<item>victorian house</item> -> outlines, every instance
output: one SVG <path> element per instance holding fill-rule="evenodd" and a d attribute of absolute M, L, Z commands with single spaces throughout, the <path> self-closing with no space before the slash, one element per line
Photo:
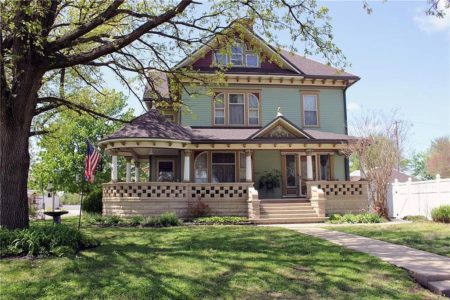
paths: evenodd
<path fill-rule="evenodd" d="M 172 210 L 182 217 L 188 217 L 190 208 L 199 200 L 209 207 L 211 215 L 232 215 L 247 216 L 256 223 L 271 223 L 314 222 L 324 220 L 326 215 L 336 212 L 357 212 L 367 209 L 367 186 L 365 182 L 349 182 L 349 162 L 345 155 L 353 138 L 347 134 L 346 90 L 358 81 L 358 77 L 288 51 L 278 51 L 249 29 L 244 29 L 244 33 L 227 46 L 230 51 L 223 51 L 214 39 L 173 68 L 189 68 L 204 78 L 213 78 L 221 66 L 228 66 L 224 72 L 223 83 L 206 85 L 188 75 L 182 80 L 183 87 L 175 91 L 171 90 L 170 77 L 163 73 L 154 73 L 158 95 L 171 98 L 176 92 L 183 105 L 158 107 L 155 103 L 155 93 L 148 89 L 143 97 L 149 111 L 98 143 L 112 156 L 111 182 L 103 185 L 104 214 L 137 215 L 153 215 Z M 118 176 L 118 167 L 125 169 L 123 179 Z M 124 157 L 123 164 L 118 165 L 118 157 Z"/>

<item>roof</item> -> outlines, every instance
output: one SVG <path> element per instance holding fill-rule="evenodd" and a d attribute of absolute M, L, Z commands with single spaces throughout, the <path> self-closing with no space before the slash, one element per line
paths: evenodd
<path fill-rule="evenodd" d="M 145 138 L 169 140 L 178 140 L 191 141 L 192 136 L 189 130 L 175 123 L 170 122 L 166 120 L 162 116 L 157 110 L 152 109 L 144 114 L 136 118 L 129 123 L 125 125 L 120 129 L 102 140 L 118 139 L 125 138 Z"/>
<path fill-rule="evenodd" d="M 324 64 L 289 51 L 283 49 L 280 51 L 280 55 L 281 55 L 295 66 L 305 74 L 305 75 L 321 77 L 346 77 L 358 79 L 360 78 L 350 73 L 341 71 L 328 65 Z"/>
<path fill-rule="evenodd" d="M 258 137 L 258 133 L 263 131 L 268 128 L 278 120 L 282 120 L 281 125 L 289 124 L 297 129 L 304 137 L 289 139 L 289 142 L 304 142 L 307 137 L 309 142 L 330 141 L 348 141 L 355 138 L 347 135 L 314 130 L 300 129 L 294 125 L 283 116 L 279 116 L 263 127 L 242 128 L 192 127 L 185 127 L 165 120 L 157 110 L 151 108 L 148 112 L 133 120 L 114 133 L 103 139 L 102 141 L 117 139 L 140 138 L 189 141 L 194 143 L 211 142 L 234 142 L 245 141 L 249 142 L 254 141 L 262 142 L 267 141 L 273 141 L 273 138 Z M 283 139 L 276 139 L 282 142 Z"/>
<path fill-rule="evenodd" d="M 160 96 L 164 98 L 168 98 L 170 97 L 167 73 L 166 73 L 162 71 L 152 70 L 149 74 L 154 86 L 154 89 L 151 89 L 147 83 L 144 93 L 144 97 L 143 95 L 144 100 L 147 99 L 151 98 L 152 94 L 151 96 L 153 90 L 160 94 Z"/>
<path fill-rule="evenodd" d="M 292 52 L 282 49 L 279 51 L 273 46 L 269 44 L 253 31 L 245 27 L 247 34 L 261 43 L 268 52 L 272 52 L 280 57 L 286 67 L 283 69 L 272 69 L 268 70 L 263 68 L 254 68 L 232 67 L 227 71 L 234 74 L 263 74 L 272 75 L 303 76 L 312 78 L 347 79 L 358 81 L 359 77 L 348 72 L 341 71 L 326 64 L 313 60 Z M 164 97 L 169 97 L 169 92 L 167 74 L 160 71 L 152 71 L 156 79 L 160 76 L 160 80 L 156 80 L 154 88 Z M 193 60 L 194 56 L 202 54 L 203 57 L 206 48 L 210 51 L 208 44 L 213 43 L 213 38 L 204 45 L 193 52 L 174 67 L 174 69 L 193 63 L 198 59 Z M 219 68 L 200 67 L 196 70 L 203 73 L 215 73 Z M 144 93 L 144 99 L 151 97 L 151 89 L 147 86 Z"/>

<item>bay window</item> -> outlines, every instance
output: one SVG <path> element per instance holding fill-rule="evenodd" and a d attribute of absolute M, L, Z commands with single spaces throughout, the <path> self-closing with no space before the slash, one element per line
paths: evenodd
<path fill-rule="evenodd" d="M 306 126 L 312 126 L 316 127 L 319 126 L 318 105 L 318 95 L 316 94 L 303 94 L 302 98 L 303 116 L 303 125 Z"/>

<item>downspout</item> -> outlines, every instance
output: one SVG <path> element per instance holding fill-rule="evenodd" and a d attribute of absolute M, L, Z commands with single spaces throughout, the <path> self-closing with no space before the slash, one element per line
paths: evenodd
<path fill-rule="evenodd" d="M 346 91 L 348 87 L 348 85 L 346 85 L 343 91 L 344 110 L 345 131 L 345 134 L 348 135 L 348 127 L 347 110 Z M 346 157 L 343 159 L 345 160 L 344 164 L 345 168 L 345 180 L 348 181 L 350 180 L 350 172 L 349 159 L 350 158 Z"/>

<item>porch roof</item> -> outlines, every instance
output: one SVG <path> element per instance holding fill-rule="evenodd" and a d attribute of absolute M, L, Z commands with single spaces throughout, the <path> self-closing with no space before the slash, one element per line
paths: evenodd
<path fill-rule="evenodd" d="M 136 139 L 146 139 L 157 140 L 186 142 L 194 144 L 209 143 L 222 143 L 226 142 L 233 143 L 237 143 L 241 142 L 250 143 L 255 142 L 259 143 L 270 142 L 302 143 L 345 142 L 356 139 L 348 135 L 309 129 L 300 129 L 294 125 L 282 116 L 276 118 L 263 127 L 203 127 L 184 127 L 175 123 L 165 120 L 157 110 L 152 109 L 146 113 L 136 118 L 111 135 L 101 140 L 100 144 L 113 140 Z M 262 131 L 274 124 L 278 119 L 284 123 L 291 124 L 295 129 L 302 133 L 303 138 L 299 137 L 285 138 L 260 137 L 254 138 Z"/>

